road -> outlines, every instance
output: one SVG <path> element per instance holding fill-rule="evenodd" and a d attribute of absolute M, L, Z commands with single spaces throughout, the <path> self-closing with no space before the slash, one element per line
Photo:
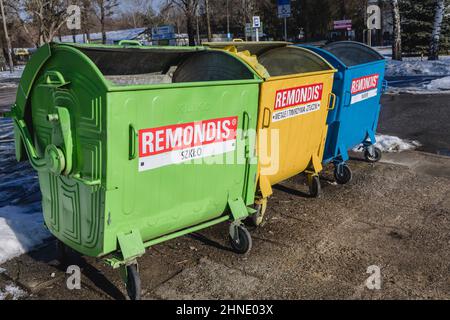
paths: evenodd
<path fill-rule="evenodd" d="M 418 150 L 450 156 L 450 95 L 414 95 L 403 94 L 399 95 L 384 95 L 382 101 L 383 108 L 380 116 L 379 129 L 380 133 L 392 135 L 405 139 L 418 140 L 423 146 Z"/>

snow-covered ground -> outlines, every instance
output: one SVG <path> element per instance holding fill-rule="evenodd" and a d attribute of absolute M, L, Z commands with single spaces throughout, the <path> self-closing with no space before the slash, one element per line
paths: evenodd
<path fill-rule="evenodd" d="M 7 284 L 3 290 L 0 289 L 0 300 L 17 300 L 26 296 L 26 292 L 19 288 L 11 284 L 8 285 Z"/>
<path fill-rule="evenodd" d="M 387 58 L 386 76 L 389 83 L 388 93 L 393 94 L 399 93 L 422 94 L 437 94 L 450 93 L 450 56 L 441 56 L 438 61 L 428 61 L 426 57 L 406 57 L 401 61 L 392 60 L 392 49 L 385 47 L 375 49 Z"/>
<path fill-rule="evenodd" d="M 43 243 L 50 237 L 50 235 L 44 226 L 43 216 L 40 209 L 40 205 L 26 205 L 22 206 L 7 206 L 0 208 L 0 264 L 5 262 L 10 259 L 34 249 Z"/>
<path fill-rule="evenodd" d="M 377 142 L 375 146 L 381 149 L 383 153 L 400 152 L 409 150 L 413 150 L 421 146 L 420 142 L 416 141 L 403 140 L 398 137 L 394 136 L 384 135 L 377 135 L 376 138 Z M 353 151 L 360 152 L 363 150 L 358 146 L 353 149 Z"/>
<path fill-rule="evenodd" d="M 11 87 L 13 88 L 17 87 L 20 79 L 22 75 L 24 68 L 24 66 L 16 66 L 14 72 L 12 73 L 9 71 L 0 71 L 0 88 L 7 88 Z"/>
<path fill-rule="evenodd" d="M 9 71 L 0 71 L 0 79 L 20 79 L 22 75 L 24 68 L 24 66 L 16 66 L 14 69 L 13 73 L 12 73 Z"/>
<path fill-rule="evenodd" d="M 448 76 L 446 77 L 434 80 L 431 81 L 430 84 L 426 85 L 426 89 L 434 91 L 439 90 L 439 91 L 446 90 L 450 90 L 450 76 Z"/>
<path fill-rule="evenodd" d="M 41 197 L 37 175 L 28 163 L 16 163 L 13 138 L 13 128 L 12 121 L 8 119 L 0 119 L 0 264 L 14 257 L 18 256 L 35 248 L 42 244 L 50 235 L 44 226 L 41 208 Z"/>
<path fill-rule="evenodd" d="M 386 71 L 386 76 L 390 77 L 399 76 L 450 76 L 450 56 L 441 56 L 439 61 L 428 61 L 426 57 L 422 59 L 420 57 L 408 58 L 404 58 L 403 61 L 388 60 Z"/>

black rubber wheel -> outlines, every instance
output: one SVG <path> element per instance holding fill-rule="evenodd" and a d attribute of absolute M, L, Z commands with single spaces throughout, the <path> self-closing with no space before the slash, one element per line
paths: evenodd
<path fill-rule="evenodd" d="M 252 239 L 250 234 L 248 230 L 243 226 L 238 226 L 237 229 L 237 233 L 238 239 L 233 239 L 230 234 L 230 242 L 233 249 L 236 253 L 241 254 L 246 254 L 251 251 L 252 245 Z"/>
<path fill-rule="evenodd" d="M 335 166 L 334 173 L 335 179 L 338 184 L 344 185 L 348 183 L 352 180 L 352 172 L 350 168 L 346 164 L 342 164 L 339 166 Z"/>
<path fill-rule="evenodd" d="M 382 152 L 379 148 L 375 147 L 374 148 L 374 156 L 371 155 L 368 149 L 365 149 L 365 153 L 364 154 L 366 161 L 370 162 L 371 163 L 375 163 L 380 161 L 382 157 Z"/>
<path fill-rule="evenodd" d="M 139 273 L 137 264 L 134 264 L 127 266 L 127 280 L 126 285 L 127 293 L 131 301 L 132 300 L 140 300 L 141 298 L 141 281 Z"/>
<path fill-rule="evenodd" d="M 313 176 L 310 183 L 309 188 L 310 196 L 314 198 L 316 198 L 320 197 L 321 193 L 321 186 L 319 176 Z"/>

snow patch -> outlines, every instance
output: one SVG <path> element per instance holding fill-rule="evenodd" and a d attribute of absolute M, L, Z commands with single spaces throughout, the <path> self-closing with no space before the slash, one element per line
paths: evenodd
<path fill-rule="evenodd" d="M 5 262 L 8 260 L 30 251 L 42 244 L 51 236 L 44 226 L 43 216 L 41 212 L 30 212 L 30 207 L 10 206 L 0 207 L 0 264 Z"/>
<path fill-rule="evenodd" d="M 10 71 L 1 71 L 0 74 L 0 79 L 20 79 L 22 76 L 23 71 L 25 67 L 26 66 L 17 66 L 13 68 L 15 69 L 14 70 L 12 74 Z"/>
<path fill-rule="evenodd" d="M 447 77 L 446 77 L 438 79 L 431 81 L 431 83 L 427 85 L 426 86 L 427 89 L 433 91 L 439 91 L 446 90 L 450 90 L 450 76 L 449 76 Z"/>
<path fill-rule="evenodd" d="M 26 296 L 27 295 L 26 292 L 19 288 L 13 285 L 7 285 L 2 291 L 0 288 L 0 300 L 17 300 Z"/>
<path fill-rule="evenodd" d="M 386 69 L 386 76 L 389 80 L 390 85 L 386 93 L 393 94 L 405 93 L 412 94 L 446 94 L 450 93 L 450 56 L 441 56 L 439 61 L 429 61 L 425 58 L 422 59 L 418 57 L 410 58 L 406 58 L 402 61 L 393 60 L 388 58 Z"/>
<path fill-rule="evenodd" d="M 44 224 L 41 206 L 41 197 L 38 178 L 35 172 L 28 162 L 22 162 L 18 163 L 15 158 L 15 152 L 13 136 L 13 124 L 11 119 L 0 119 L 0 265 L 8 260 L 37 248 L 47 239 L 51 237 L 50 233 L 45 229 Z"/>
<path fill-rule="evenodd" d="M 427 58 L 422 59 L 418 57 L 408 58 L 404 58 L 403 61 L 391 60 L 392 59 L 387 60 L 386 75 L 388 77 L 411 76 L 419 75 L 422 76 L 450 76 L 450 56 L 441 56 L 440 60 L 434 61 L 429 61 L 425 59 Z"/>
<path fill-rule="evenodd" d="M 377 135 L 376 137 L 377 143 L 374 145 L 379 148 L 382 152 L 387 153 L 400 152 L 409 150 L 413 150 L 421 146 L 421 143 L 417 141 L 404 140 L 400 138 L 395 136 L 383 135 Z M 362 151 L 361 144 L 353 149 L 353 151 L 358 152 Z"/>

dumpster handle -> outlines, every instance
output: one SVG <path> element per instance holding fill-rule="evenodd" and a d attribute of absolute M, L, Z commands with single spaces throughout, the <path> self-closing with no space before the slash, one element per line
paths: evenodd
<path fill-rule="evenodd" d="M 31 164 L 34 169 L 38 171 L 42 171 L 46 169 L 47 164 L 44 158 L 40 158 L 33 144 L 32 139 L 26 124 L 24 120 L 20 119 L 13 117 L 15 135 L 22 140 L 29 158 Z"/>
<path fill-rule="evenodd" d="M 265 108 L 264 111 L 262 127 L 262 129 L 269 128 L 271 124 L 272 113 L 270 109 L 269 108 Z M 266 119 L 268 119 L 267 125 L 266 123 Z M 266 118 L 267 112 L 269 116 L 267 117 Z"/>
<path fill-rule="evenodd" d="M 50 122 L 55 122 L 59 123 L 64 145 L 65 153 L 61 150 L 61 148 L 53 144 L 49 144 L 46 148 L 44 157 L 40 157 L 35 147 L 26 123 L 23 119 L 19 119 L 16 115 L 16 109 L 15 105 L 12 112 L 13 114 L 15 135 L 21 138 L 23 142 L 31 164 L 34 169 L 38 171 L 42 171 L 47 170 L 59 175 L 60 174 L 68 175 L 72 169 L 72 156 L 73 148 L 72 135 L 70 127 L 70 116 L 68 111 L 66 108 L 56 107 L 57 113 L 48 115 L 46 119 Z"/>
<path fill-rule="evenodd" d="M 53 85 L 62 86 L 68 84 L 61 73 L 57 71 L 47 71 L 45 74 L 45 81 L 47 85 Z"/>
<path fill-rule="evenodd" d="M 328 110 L 330 110 L 330 111 L 335 109 L 337 98 L 336 94 L 332 93 L 330 93 L 329 100 L 329 106 Z"/>
<path fill-rule="evenodd" d="M 43 158 L 39 157 L 38 153 L 33 143 L 33 140 L 29 131 L 26 123 L 24 120 L 17 117 L 16 104 L 10 114 L 12 116 L 14 125 L 14 132 L 17 139 L 21 139 L 28 155 L 29 160 L 33 168 L 37 171 L 43 172 L 44 171 L 51 171 L 51 167 L 54 167 L 55 155 L 64 158 L 63 162 L 66 162 L 66 157 L 59 148 L 54 145 L 47 146 L 46 151 L 48 150 L 51 152 Z M 102 184 L 100 180 L 96 180 L 92 181 L 81 178 L 81 174 L 75 174 L 70 177 L 88 186 L 94 186 Z M 49 115 L 48 120 L 57 121 L 60 117 L 64 118 L 68 115 L 60 107 L 58 114 Z M 63 130 L 68 128 L 62 128 Z M 67 165 L 65 169 L 67 170 Z"/>
<path fill-rule="evenodd" d="M 142 46 L 142 45 L 139 41 L 135 40 L 122 40 L 117 44 L 120 46 L 127 46 L 125 45 L 134 46 Z"/>
<path fill-rule="evenodd" d="M 131 123 L 129 126 L 129 160 L 134 160 L 136 157 L 136 141 L 137 133 L 133 125 Z"/>

